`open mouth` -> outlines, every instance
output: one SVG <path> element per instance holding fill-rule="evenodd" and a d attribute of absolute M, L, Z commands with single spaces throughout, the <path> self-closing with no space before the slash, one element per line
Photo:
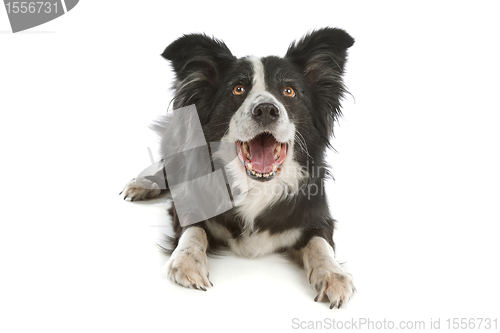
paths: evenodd
<path fill-rule="evenodd" d="M 277 141 L 271 133 L 261 133 L 249 141 L 245 142 L 239 141 L 237 143 L 237 153 L 240 160 L 244 166 L 249 177 L 261 181 L 267 181 L 273 179 L 280 171 L 287 152 L 288 145 Z"/>

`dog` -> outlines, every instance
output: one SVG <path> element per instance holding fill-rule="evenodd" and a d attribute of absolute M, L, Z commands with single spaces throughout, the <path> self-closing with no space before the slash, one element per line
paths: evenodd
<path fill-rule="evenodd" d="M 180 285 L 205 291 L 212 286 L 207 265 L 207 254 L 222 246 L 230 249 L 240 256 L 255 257 L 277 252 L 284 253 L 304 269 L 311 285 L 317 293 L 315 301 L 322 300 L 326 295 L 331 308 L 342 308 L 356 291 L 351 274 L 347 273 L 335 259 L 333 236 L 335 221 L 331 216 L 324 192 L 324 182 L 330 175 L 325 157 L 333 132 L 334 123 L 341 115 L 341 101 L 347 91 L 342 78 L 347 57 L 347 49 L 354 44 L 354 39 L 342 29 L 328 27 L 310 32 L 300 39 L 291 43 L 284 57 L 234 57 L 224 42 L 203 34 L 184 35 L 170 44 L 161 55 L 171 63 L 175 74 L 173 108 L 180 109 L 194 104 L 206 142 L 219 142 L 233 145 L 236 163 L 229 163 L 224 170 L 233 178 L 232 208 L 218 215 L 187 225 L 180 223 L 179 208 L 174 204 L 170 209 L 175 235 L 172 239 L 171 256 L 164 268 L 166 275 L 173 281 Z M 146 178 L 141 185 L 136 179 L 129 182 L 124 189 L 124 199 L 137 200 L 155 197 L 168 189 L 168 184 L 162 189 L 157 177 Z M 167 161 L 166 150 L 175 128 L 168 118 L 155 127 L 162 137 L 162 159 Z M 234 190 L 242 192 L 242 183 L 246 187 L 242 198 L 235 200 Z M 217 152 L 211 151 L 212 164 L 217 158 Z"/>

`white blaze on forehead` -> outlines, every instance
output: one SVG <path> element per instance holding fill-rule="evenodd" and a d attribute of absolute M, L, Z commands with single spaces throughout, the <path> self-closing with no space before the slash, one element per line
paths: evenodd
<path fill-rule="evenodd" d="M 260 92 L 262 91 L 266 91 L 265 78 L 264 67 L 260 58 L 254 57 L 250 57 L 249 60 L 252 64 L 254 72 L 253 83 L 252 91 L 256 91 Z"/>
<path fill-rule="evenodd" d="M 254 76 L 252 82 L 252 86 L 251 91 L 247 99 L 255 105 L 260 102 L 269 102 L 279 106 L 282 110 L 285 107 L 278 101 L 274 95 L 267 91 L 267 86 L 265 80 L 265 73 L 264 66 L 260 58 L 254 57 L 250 57 L 247 59 L 251 62 L 254 72 Z"/>

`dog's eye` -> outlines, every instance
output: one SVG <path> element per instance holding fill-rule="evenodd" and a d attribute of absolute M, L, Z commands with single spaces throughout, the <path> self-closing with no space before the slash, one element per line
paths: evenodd
<path fill-rule="evenodd" d="M 236 85 L 233 89 L 233 94 L 238 95 L 242 95 L 245 91 L 245 89 L 243 85 L 239 84 L 240 85 Z"/>
<path fill-rule="evenodd" d="M 295 92 L 291 87 L 287 87 L 283 90 L 283 94 L 287 97 L 293 97 L 295 96 Z"/>

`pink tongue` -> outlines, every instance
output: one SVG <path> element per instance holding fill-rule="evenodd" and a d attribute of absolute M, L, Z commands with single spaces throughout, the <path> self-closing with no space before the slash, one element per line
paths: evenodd
<path fill-rule="evenodd" d="M 248 144 L 251 156 L 251 163 L 254 171 L 261 173 L 266 173 L 270 172 L 275 161 L 274 156 L 274 151 L 278 142 L 270 135 L 264 135 L 256 138 L 248 142 Z"/>

